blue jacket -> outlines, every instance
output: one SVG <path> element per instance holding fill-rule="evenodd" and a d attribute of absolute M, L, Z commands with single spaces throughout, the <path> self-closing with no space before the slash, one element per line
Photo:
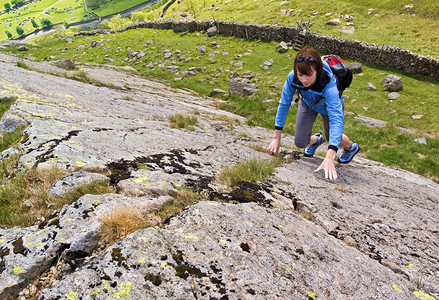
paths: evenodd
<path fill-rule="evenodd" d="M 324 71 L 321 79 L 310 87 L 306 89 L 294 74 L 294 70 L 290 72 L 284 85 L 282 95 L 279 104 L 275 122 L 276 129 L 282 129 L 294 96 L 296 91 L 302 95 L 301 100 L 310 108 L 320 114 L 329 116 L 329 147 L 337 151 L 341 140 L 344 127 L 343 100 L 338 91 L 335 77 L 328 64 L 323 61 L 323 67 Z"/>

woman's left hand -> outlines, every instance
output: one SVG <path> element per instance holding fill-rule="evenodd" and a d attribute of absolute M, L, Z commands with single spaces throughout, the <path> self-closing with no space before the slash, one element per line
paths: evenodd
<path fill-rule="evenodd" d="M 318 172 L 323 169 L 325 172 L 325 177 L 326 179 L 335 180 L 337 179 L 337 173 L 335 167 L 334 161 L 336 153 L 333 149 L 328 149 L 327 153 L 325 158 L 319 167 L 314 172 Z"/>

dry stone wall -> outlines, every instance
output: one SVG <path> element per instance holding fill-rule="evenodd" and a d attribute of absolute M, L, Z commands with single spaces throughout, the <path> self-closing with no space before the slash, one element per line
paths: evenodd
<path fill-rule="evenodd" d="M 436 79 L 439 78 L 439 59 L 434 58 L 413 53 L 411 51 L 394 46 L 376 44 L 363 42 L 355 40 L 328 36 L 313 32 L 309 32 L 306 37 L 306 42 L 315 47 L 322 53 L 335 53 L 343 57 L 368 63 L 399 69 L 408 74 L 416 74 L 425 76 Z M 263 41 L 293 41 L 298 37 L 299 29 L 295 26 L 275 26 L 252 24 L 244 24 L 227 22 L 199 21 L 198 20 L 190 21 L 169 20 L 167 21 L 150 21 L 133 24 L 119 31 L 140 28 L 148 28 L 164 30 L 171 29 L 175 32 L 186 32 L 205 31 L 215 25 L 219 34 L 226 36 L 234 36 L 239 38 L 254 39 L 259 39 Z M 89 32 L 84 32 L 78 33 L 84 35 L 93 35 L 97 33 L 107 33 L 110 31 L 99 30 Z"/>

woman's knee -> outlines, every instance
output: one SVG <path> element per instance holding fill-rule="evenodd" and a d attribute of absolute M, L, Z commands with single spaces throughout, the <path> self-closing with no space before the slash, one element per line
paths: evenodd
<path fill-rule="evenodd" d="M 295 146 L 299 148 L 305 148 L 309 145 L 310 141 L 309 137 L 308 139 L 299 139 L 295 138 Z"/>

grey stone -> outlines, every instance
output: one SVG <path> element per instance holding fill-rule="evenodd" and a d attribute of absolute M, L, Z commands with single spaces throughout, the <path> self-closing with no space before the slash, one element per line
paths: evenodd
<path fill-rule="evenodd" d="M 76 172 L 71 175 L 56 182 L 53 187 L 48 190 L 53 195 L 57 197 L 62 197 L 67 193 L 74 190 L 79 187 L 85 185 L 91 184 L 93 182 L 100 181 L 109 182 L 109 178 L 102 174 L 82 171 L 80 172 Z"/>
<path fill-rule="evenodd" d="M 66 60 L 62 60 L 55 62 L 55 65 L 60 68 L 67 70 L 71 70 L 75 68 L 75 66 L 73 62 L 69 59 L 64 59 Z"/>
<path fill-rule="evenodd" d="M 283 41 L 279 43 L 276 47 L 276 51 L 278 51 L 280 53 L 284 53 L 288 51 L 288 47 L 286 43 L 286 42 Z"/>
<path fill-rule="evenodd" d="M 344 26 L 339 30 L 337 31 L 339 32 L 349 34 L 354 34 L 355 30 L 356 29 L 352 26 Z"/>
<path fill-rule="evenodd" d="M 376 86 L 371 83 L 368 83 L 367 88 L 368 90 L 372 90 L 372 91 L 377 89 Z"/>
<path fill-rule="evenodd" d="M 29 125 L 28 124 L 28 122 L 22 118 L 22 117 L 15 114 L 9 113 L 5 113 L 2 117 L 0 121 L 0 133 L 9 133 L 13 132 L 20 127 Z"/>
<path fill-rule="evenodd" d="M 383 86 L 386 90 L 393 91 L 398 91 L 402 89 L 403 87 L 401 77 L 394 75 L 390 74 L 392 75 L 387 75 L 383 80 L 382 82 Z"/>
<path fill-rule="evenodd" d="M 20 46 L 16 49 L 19 51 L 27 51 L 30 49 L 26 46 Z"/>
<path fill-rule="evenodd" d="M 227 91 L 226 91 L 219 89 L 214 89 L 210 91 L 209 95 L 211 96 L 219 94 L 227 94 Z"/>
<path fill-rule="evenodd" d="M 387 122 L 380 120 L 364 116 L 358 115 L 357 115 L 353 117 L 354 119 L 355 120 L 360 122 L 364 124 L 369 127 L 382 127 L 386 126 Z"/>
<path fill-rule="evenodd" d="M 393 93 L 390 93 L 386 96 L 388 100 L 395 100 L 400 97 L 400 94 L 396 92 L 391 92 Z"/>
<path fill-rule="evenodd" d="M 0 95 L 0 103 L 4 102 L 8 102 L 17 100 L 18 97 L 15 95 L 7 94 L 3 94 L 5 95 Z"/>
<path fill-rule="evenodd" d="M 348 67 L 352 72 L 354 74 L 362 73 L 362 64 L 360 63 L 350 63 L 348 66 Z"/>
<path fill-rule="evenodd" d="M 325 21 L 325 25 L 336 26 L 340 25 L 341 23 L 340 19 L 336 18 L 337 19 L 332 19 L 327 21 L 326 23 Z"/>
<path fill-rule="evenodd" d="M 213 26 L 207 29 L 207 35 L 210 37 L 215 36 L 217 33 L 217 27 L 215 26 Z"/>
<path fill-rule="evenodd" d="M 200 54 L 203 55 L 207 54 L 206 53 L 206 46 L 204 45 L 200 45 L 202 46 L 198 46 L 197 49 L 198 49 Z"/>
<path fill-rule="evenodd" d="M 414 139 L 414 142 L 421 144 L 425 144 L 426 145 L 427 143 L 426 138 L 422 137 L 423 138 L 418 138 Z"/>
<path fill-rule="evenodd" d="M 232 94 L 236 94 L 242 96 L 247 96 L 251 95 L 257 90 L 256 85 L 252 84 L 244 83 L 234 80 L 229 83 L 229 92 Z"/>

